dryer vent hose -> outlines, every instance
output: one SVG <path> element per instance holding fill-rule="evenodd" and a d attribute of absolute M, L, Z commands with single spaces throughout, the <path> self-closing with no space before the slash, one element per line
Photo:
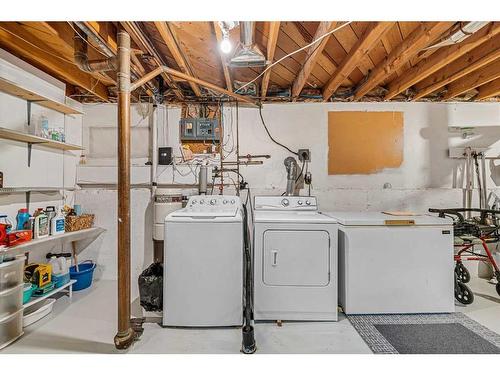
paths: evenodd
<path fill-rule="evenodd" d="M 242 330 L 242 347 L 241 351 L 245 354 L 253 354 L 256 350 L 256 346 L 254 334 L 254 327 L 252 326 L 253 310 L 253 302 L 252 293 L 253 277 L 250 247 L 250 239 L 248 223 L 248 214 L 246 205 L 243 203 L 243 228 L 245 263 L 245 297 L 244 320 L 244 324 Z"/>

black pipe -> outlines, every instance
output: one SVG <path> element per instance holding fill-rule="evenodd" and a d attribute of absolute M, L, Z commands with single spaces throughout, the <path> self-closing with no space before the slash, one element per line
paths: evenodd
<path fill-rule="evenodd" d="M 250 248 L 250 240 L 248 222 L 248 214 L 246 204 L 243 204 L 243 232 L 245 260 L 245 297 L 244 320 L 242 331 L 242 347 L 241 351 L 245 354 L 253 354 L 256 350 L 256 346 L 254 334 L 254 327 L 252 326 L 253 310 L 252 288 L 253 282 L 252 264 Z"/>

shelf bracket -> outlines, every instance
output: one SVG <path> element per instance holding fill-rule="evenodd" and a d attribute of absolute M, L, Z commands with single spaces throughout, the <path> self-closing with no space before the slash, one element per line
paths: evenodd
<path fill-rule="evenodd" d="M 32 101 L 28 100 L 27 101 L 27 125 L 30 126 L 31 126 L 31 119 L 32 105 L 31 107 Z"/>
<path fill-rule="evenodd" d="M 32 148 L 32 143 L 28 142 L 30 143 L 27 143 L 28 156 L 28 167 L 32 166 L 31 165 Z"/>
<path fill-rule="evenodd" d="M 30 206 L 29 208 L 30 204 L 31 191 L 26 191 L 25 194 L 26 207 L 29 213 Z"/>

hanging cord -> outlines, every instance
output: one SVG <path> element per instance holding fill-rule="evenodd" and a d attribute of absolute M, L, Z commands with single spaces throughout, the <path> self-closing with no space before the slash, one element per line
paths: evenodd
<path fill-rule="evenodd" d="M 285 149 L 291 153 L 297 156 L 298 156 L 298 152 L 295 152 L 290 149 L 290 148 L 279 142 L 274 139 L 270 133 L 267 127 L 263 118 L 262 111 L 262 106 L 260 106 L 259 109 L 259 114 L 263 125 L 270 139 L 276 144 Z"/>
<path fill-rule="evenodd" d="M 339 30 L 353 22 L 349 21 L 328 32 L 314 40 L 310 43 L 284 56 L 270 65 L 265 69 L 256 77 L 252 80 L 248 82 L 236 90 L 235 93 L 239 93 L 238 92 L 254 82 L 266 73 L 271 68 L 285 59 L 311 46 Z"/>

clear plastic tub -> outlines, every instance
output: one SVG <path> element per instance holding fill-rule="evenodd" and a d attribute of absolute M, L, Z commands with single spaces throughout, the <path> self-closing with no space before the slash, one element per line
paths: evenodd
<path fill-rule="evenodd" d="M 0 264 L 0 292 L 11 288 L 19 285 L 23 283 L 23 277 L 24 263 L 25 257 L 21 256 L 11 261 L 5 261 Z"/>
<path fill-rule="evenodd" d="M 0 319 L 6 316 L 10 315 L 19 310 L 23 308 L 22 307 L 24 284 L 19 284 L 19 285 L 9 289 L 3 290 L 5 291 L 0 292 Z"/>
<path fill-rule="evenodd" d="M 23 334 L 23 309 L 0 319 L 0 349 L 1 349 L 13 342 Z"/>

